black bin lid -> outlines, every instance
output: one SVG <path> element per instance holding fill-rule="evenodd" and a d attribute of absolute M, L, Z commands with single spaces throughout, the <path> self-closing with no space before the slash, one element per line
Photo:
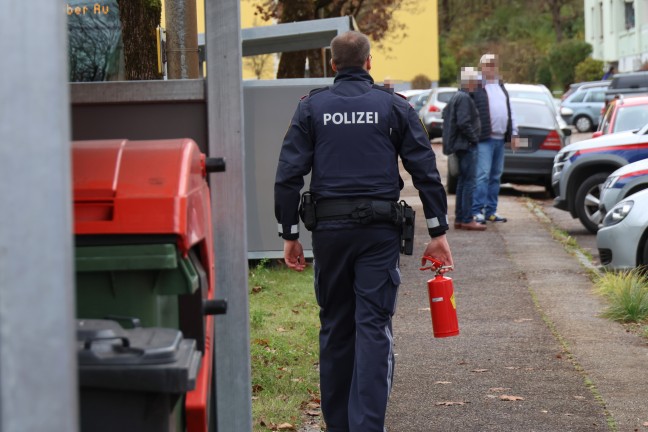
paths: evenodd
<path fill-rule="evenodd" d="M 177 329 L 159 328 L 138 328 L 127 330 L 122 328 L 117 322 L 109 320 L 77 320 L 77 345 L 80 386 L 86 387 L 140 391 L 149 391 L 169 393 L 182 393 L 195 388 L 195 380 L 200 363 L 201 353 L 196 350 L 196 342 L 191 339 L 184 339 L 181 332 Z"/>

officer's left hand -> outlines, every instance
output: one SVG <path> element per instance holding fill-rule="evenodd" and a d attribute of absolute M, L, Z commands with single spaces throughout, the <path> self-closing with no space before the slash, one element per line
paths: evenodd
<path fill-rule="evenodd" d="M 301 244 L 298 240 L 284 240 L 284 260 L 287 266 L 292 269 L 300 272 L 304 270 L 306 266 L 305 257 L 304 258 L 303 248 Z"/>
<path fill-rule="evenodd" d="M 423 256 L 428 256 L 436 259 L 442 262 L 444 266 L 453 266 L 453 261 L 452 256 L 446 235 L 445 234 L 440 236 L 431 238 L 430 242 L 427 245 Z M 444 269 L 440 273 L 444 273 L 449 270 Z"/>

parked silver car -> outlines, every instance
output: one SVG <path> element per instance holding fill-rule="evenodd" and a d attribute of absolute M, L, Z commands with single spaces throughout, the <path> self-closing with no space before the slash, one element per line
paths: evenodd
<path fill-rule="evenodd" d="M 442 137 L 443 124 L 442 113 L 443 109 L 457 91 L 459 90 L 454 87 L 439 87 L 431 90 L 430 94 L 426 103 L 419 112 L 419 116 L 424 124 L 430 138 Z"/>
<path fill-rule="evenodd" d="M 643 159 L 619 168 L 610 175 L 602 186 L 599 205 L 600 213 L 604 216 L 609 209 L 613 208 L 616 203 L 630 195 L 644 189 L 648 189 L 648 159 Z"/>
<path fill-rule="evenodd" d="M 616 270 L 632 269 L 638 266 L 648 265 L 648 190 L 643 190 L 627 197 L 618 203 L 606 214 L 601 227 L 597 233 L 597 246 L 601 262 L 607 269 Z"/>
<path fill-rule="evenodd" d="M 541 84 L 528 84 L 506 83 L 505 86 L 510 98 L 525 99 L 531 99 L 543 102 L 551 109 L 561 130 L 566 131 L 569 127 L 566 121 L 561 114 L 560 108 L 556 104 L 551 91 L 545 86 Z M 566 117 L 571 113 L 566 110 Z"/>
<path fill-rule="evenodd" d="M 574 218 L 578 217 L 581 222 L 590 232 L 594 233 L 598 230 L 602 215 L 599 208 L 601 188 L 610 174 L 621 167 L 633 162 L 644 159 L 648 159 L 648 124 L 638 131 L 630 131 L 604 135 L 600 137 L 571 144 L 562 149 L 556 156 L 553 167 L 552 184 L 556 197 L 553 204 L 558 209 L 568 211 Z"/>
<path fill-rule="evenodd" d="M 574 125 L 579 132 L 583 133 L 595 130 L 599 123 L 601 116 L 601 112 L 605 104 L 605 97 L 606 91 L 609 85 L 609 82 L 584 84 L 562 101 L 561 108 L 567 108 L 573 111 L 571 116 L 568 120 L 570 124 Z"/>
<path fill-rule="evenodd" d="M 427 89 L 422 91 L 414 96 L 411 96 L 408 100 L 415 111 L 418 113 L 427 102 L 433 89 Z"/>

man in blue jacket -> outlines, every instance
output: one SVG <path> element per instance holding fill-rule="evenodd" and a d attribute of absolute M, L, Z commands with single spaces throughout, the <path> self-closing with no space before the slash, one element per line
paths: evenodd
<path fill-rule="evenodd" d="M 460 89 L 447 104 L 443 111 L 443 152 L 447 155 L 455 154 L 458 163 L 459 171 L 457 179 L 454 229 L 481 231 L 486 230 L 486 225 L 479 223 L 473 219 L 472 205 L 475 186 L 475 176 L 477 160 L 477 151 L 476 147 L 479 140 L 480 126 L 479 114 L 472 99 L 470 94 L 476 90 L 479 84 L 479 77 L 477 71 L 471 67 L 462 67 L 460 78 Z"/>
<path fill-rule="evenodd" d="M 387 402 L 392 384 L 394 364 L 392 322 L 400 279 L 399 262 L 400 240 L 399 192 L 404 183 L 399 175 L 398 156 L 411 176 L 422 202 L 430 240 L 423 255 L 435 257 L 447 265 L 452 265 L 452 257 L 445 233 L 448 229 L 446 197 L 427 134 L 416 113 L 405 99 L 382 87 L 376 86 L 368 72 L 371 68 L 370 43 L 365 35 L 353 31 L 336 36 L 331 43 L 332 58 L 331 65 L 336 74 L 333 86 L 312 91 L 300 101 L 284 139 L 278 163 L 275 186 L 275 210 L 280 235 L 284 240 L 284 258 L 288 267 L 301 272 L 305 267 L 303 250 L 299 240 L 298 208 L 305 175 L 311 172 L 310 196 L 303 201 L 306 216 L 309 200 L 315 201 L 316 227 L 311 226 L 314 258 L 315 291 L 320 310 L 320 383 L 322 412 L 329 432 L 383 432 Z"/>
<path fill-rule="evenodd" d="M 480 115 L 481 129 L 477 149 L 478 153 L 477 160 L 476 186 L 473 198 L 473 206 L 472 211 L 475 218 L 479 223 L 492 222 L 506 222 L 506 218 L 497 214 L 498 198 L 502 173 L 504 165 L 504 151 L 505 143 L 511 143 L 511 149 L 517 148 L 518 136 L 517 125 L 511 109 L 510 98 L 499 76 L 498 61 L 497 56 L 493 54 L 484 54 L 480 60 L 482 76 L 482 84 L 474 93 L 474 101 Z"/>

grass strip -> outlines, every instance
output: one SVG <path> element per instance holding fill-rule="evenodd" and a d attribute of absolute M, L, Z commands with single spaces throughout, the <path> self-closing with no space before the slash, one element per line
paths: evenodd
<path fill-rule="evenodd" d="M 277 429 L 279 425 L 292 425 L 296 431 L 303 422 L 302 417 L 307 406 L 311 403 L 311 411 L 319 408 L 318 335 L 319 331 L 318 306 L 315 301 L 312 266 L 300 274 L 283 267 L 273 266 L 267 261 L 263 260 L 250 270 L 249 278 L 250 302 L 250 323 L 253 431 L 258 432 Z"/>

